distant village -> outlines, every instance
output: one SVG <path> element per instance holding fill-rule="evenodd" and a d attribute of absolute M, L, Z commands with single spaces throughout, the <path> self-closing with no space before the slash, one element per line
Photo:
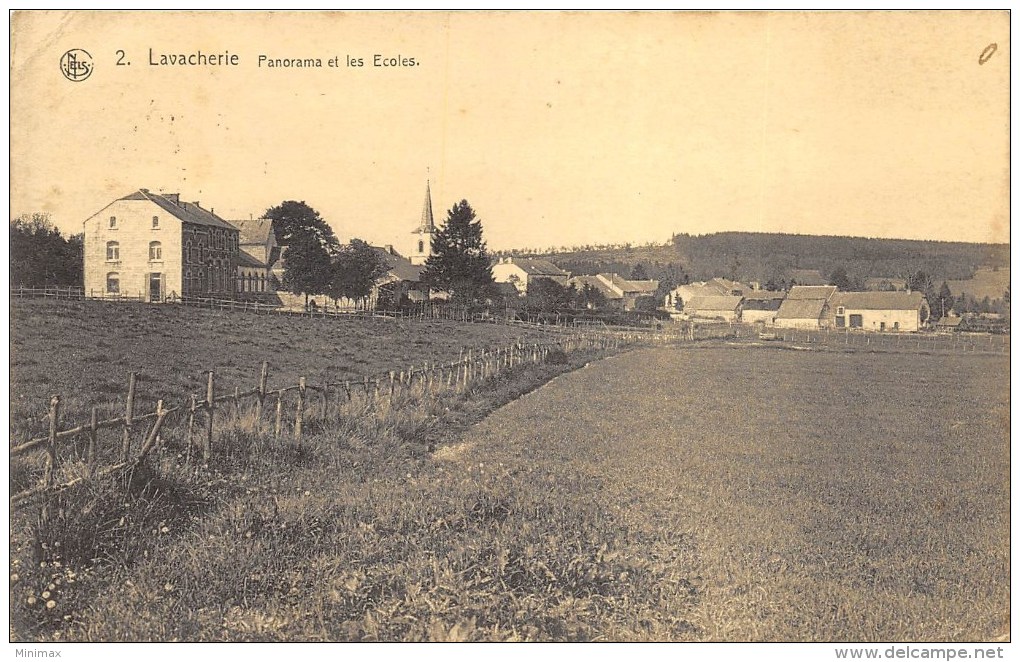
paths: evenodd
<path fill-rule="evenodd" d="M 289 247 L 280 244 L 270 218 L 224 219 L 195 202 L 185 202 L 177 193 L 159 193 L 141 189 L 114 201 L 84 222 L 83 254 L 85 294 L 92 298 L 170 301 L 198 297 L 240 299 L 296 309 L 308 305 L 308 299 L 283 287 Z M 802 270 L 792 275 L 789 289 L 769 291 L 756 282 L 743 283 L 719 277 L 663 289 L 657 279 L 625 277 L 617 273 L 571 274 L 547 259 L 506 255 L 493 258 L 491 268 L 499 300 L 506 302 L 527 298 L 543 280 L 583 294 L 581 306 L 624 312 L 653 312 L 662 320 L 709 323 L 748 323 L 765 327 L 811 329 L 825 328 L 891 332 L 915 332 L 926 328 L 932 311 L 923 293 L 909 290 L 905 278 L 874 277 L 864 280 L 864 291 L 841 291 L 818 271 Z M 421 215 L 409 228 L 404 245 L 371 246 L 385 269 L 366 298 L 331 302 L 339 309 L 374 309 L 384 300 L 420 303 L 445 298 L 445 293 L 431 289 L 421 280 L 437 228 L 433 216 L 431 196 L 427 186 Z M 941 310 L 936 322 L 940 330 L 956 330 L 967 327 L 967 319 Z"/>

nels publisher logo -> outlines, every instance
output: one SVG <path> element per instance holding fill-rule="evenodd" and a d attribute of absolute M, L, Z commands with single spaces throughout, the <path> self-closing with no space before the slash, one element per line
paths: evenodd
<path fill-rule="evenodd" d="M 83 81 L 89 77 L 93 71 L 94 65 L 92 57 L 87 51 L 80 49 L 72 49 L 63 54 L 60 61 L 61 72 L 69 80 L 75 82 Z"/>

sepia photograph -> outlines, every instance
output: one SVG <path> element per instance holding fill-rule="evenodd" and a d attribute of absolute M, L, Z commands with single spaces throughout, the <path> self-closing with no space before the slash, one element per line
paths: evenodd
<path fill-rule="evenodd" d="M 657 644 L 642 648 L 587 647 L 584 655 L 752 656 L 768 659 L 1005 659 L 1011 651 L 1010 312 L 1010 11 L 902 11 L 80 10 L 9 12 L 9 656 L 116 660 L 147 654 L 209 658 L 251 649 L 201 645 L 259 643 L 253 655 L 550 655 L 573 652 L 514 643 Z"/>

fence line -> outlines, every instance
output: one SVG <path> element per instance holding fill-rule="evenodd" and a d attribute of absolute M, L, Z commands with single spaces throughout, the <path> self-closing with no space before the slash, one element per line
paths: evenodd
<path fill-rule="evenodd" d="M 493 349 L 469 350 L 456 361 L 430 364 L 366 376 L 361 380 L 325 381 L 320 384 L 310 384 L 302 375 L 297 384 L 268 389 L 269 362 L 262 362 L 258 387 L 242 391 L 236 386 L 231 392 L 216 394 L 215 373 L 208 370 L 205 399 L 200 401 L 193 394 L 188 404 L 166 407 L 162 399 L 158 400 L 155 411 L 137 416 L 134 410 L 136 374 L 129 373 L 129 387 L 124 416 L 98 421 L 96 406 L 91 408 L 91 420 L 60 431 L 60 396 L 53 395 L 48 415 L 49 431 L 45 437 L 30 440 L 9 448 L 11 458 L 44 448 L 46 462 L 41 483 L 10 497 L 11 508 L 25 505 L 41 497 L 45 499 L 42 514 L 46 520 L 49 498 L 92 476 L 103 476 L 139 464 L 163 443 L 162 431 L 169 420 L 186 413 L 185 463 L 190 465 L 197 424 L 204 415 L 204 429 L 199 442 L 204 465 L 210 463 L 214 442 L 215 422 L 232 412 L 234 422 L 240 418 L 242 402 L 254 399 L 257 425 L 262 427 L 266 398 L 276 397 L 273 418 L 273 438 L 278 441 L 284 434 L 284 395 L 296 391 L 291 439 L 299 446 L 306 427 L 308 407 L 317 394 L 319 402 L 319 418 L 325 420 L 329 416 L 331 395 L 335 393 L 334 411 L 339 415 L 343 404 L 360 400 L 369 411 L 376 410 L 379 402 L 388 399 L 391 403 L 407 396 L 421 399 L 446 392 L 463 393 L 475 385 L 524 364 L 538 364 L 546 361 L 552 351 L 604 350 L 619 349 L 627 342 L 623 336 L 603 333 L 584 333 L 563 337 L 554 342 L 532 343 L 517 342 Z M 58 441 L 87 435 L 86 473 L 62 484 L 55 484 L 59 464 Z M 98 434 L 101 430 L 123 428 L 120 448 L 114 463 L 97 471 Z M 141 445 L 132 458 L 131 446 L 142 422 Z"/>

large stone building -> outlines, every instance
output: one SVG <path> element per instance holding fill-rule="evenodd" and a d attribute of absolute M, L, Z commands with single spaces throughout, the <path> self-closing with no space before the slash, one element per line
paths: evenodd
<path fill-rule="evenodd" d="M 87 295 L 95 297 L 134 297 L 149 301 L 160 301 L 185 296 L 234 297 L 238 269 L 239 233 L 237 228 L 195 202 L 181 202 L 179 194 L 155 194 L 144 188 L 112 202 L 84 222 L 84 286 Z"/>

